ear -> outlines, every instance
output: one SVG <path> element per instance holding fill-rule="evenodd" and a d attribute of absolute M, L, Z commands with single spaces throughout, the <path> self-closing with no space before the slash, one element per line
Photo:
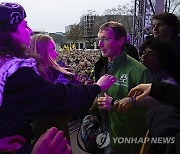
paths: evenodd
<path fill-rule="evenodd" d="M 117 42 L 117 43 L 120 47 L 125 46 L 125 37 L 121 37 Z"/>

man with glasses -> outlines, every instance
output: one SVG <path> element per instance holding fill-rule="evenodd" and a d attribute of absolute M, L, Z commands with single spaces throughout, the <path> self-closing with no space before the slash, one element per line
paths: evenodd
<path fill-rule="evenodd" d="M 125 49 L 127 33 L 124 27 L 121 23 L 111 21 L 104 24 L 100 27 L 98 35 L 99 41 L 99 46 L 101 50 L 101 55 L 100 59 L 96 62 L 95 67 L 95 80 L 97 80 L 103 75 L 107 73 L 116 76 L 117 80 L 113 86 L 107 90 L 105 94 L 101 94 L 102 97 L 97 98 L 97 105 L 92 107 L 92 112 L 97 114 L 99 113 L 102 119 L 103 123 L 103 130 L 109 132 L 111 142 L 109 146 L 104 149 L 104 153 L 124 153 L 128 154 L 133 152 L 138 153 L 140 149 L 141 145 L 133 142 L 128 144 L 122 143 L 121 144 L 115 141 L 115 138 L 120 137 L 126 138 L 127 137 L 138 137 L 136 138 L 144 137 L 147 130 L 145 124 L 145 119 L 146 109 L 135 105 L 133 105 L 131 98 L 127 97 L 130 89 L 140 83 L 147 83 L 152 81 L 152 77 L 150 73 L 147 68 L 131 57 L 127 55 Z M 116 100 L 125 98 L 130 105 L 131 103 L 131 107 L 128 111 L 128 107 L 125 112 L 121 110 L 122 104 Z M 113 103 L 115 99 L 115 105 Z M 126 107 L 126 105 L 123 106 Z"/>

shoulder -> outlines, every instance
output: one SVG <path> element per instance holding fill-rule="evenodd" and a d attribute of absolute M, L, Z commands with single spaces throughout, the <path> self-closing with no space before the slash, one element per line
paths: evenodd
<path fill-rule="evenodd" d="M 34 76 L 35 74 L 35 76 L 39 76 L 34 70 L 33 68 L 29 67 L 24 67 L 20 68 L 9 78 L 17 76 L 21 77 L 21 75 L 25 76 L 30 75 L 30 74 Z"/>
<path fill-rule="evenodd" d="M 8 78 L 5 84 L 5 90 L 6 94 L 10 92 L 7 91 L 13 91 L 13 93 L 21 93 L 28 94 L 32 92 L 30 91 L 36 91 L 37 93 L 42 92 L 40 93 L 47 91 L 56 91 L 57 87 L 52 84 L 51 82 L 47 81 L 38 75 L 32 68 L 27 67 L 23 67 L 19 69 L 12 75 L 12 76 Z M 61 88 L 62 88 L 62 85 L 58 86 Z"/>
<path fill-rule="evenodd" d="M 143 83 L 149 82 L 153 80 L 152 74 L 150 72 L 144 65 L 137 61 L 133 58 L 129 56 L 128 55 L 127 59 L 129 74 L 132 78 L 132 79 L 136 81 L 136 82 Z"/>
<path fill-rule="evenodd" d="M 180 37 L 178 36 L 173 37 L 170 41 L 170 44 L 172 44 L 172 47 L 175 48 L 180 48 Z"/>
<path fill-rule="evenodd" d="M 108 60 L 108 58 L 104 57 L 101 56 L 95 63 L 95 67 L 103 66 Z"/>
<path fill-rule="evenodd" d="M 142 64 L 133 58 L 131 56 L 127 55 L 127 62 L 129 66 L 136 70 L 142 71 L 143 70 L 147 70 L 147 68 Z"/>
<path fill-rule="evenodd" d="M 27 67 L 23 67 L 21 68 L 20 68 L 13 74 L 7 79 L 7 83 L 11 84 L 12 83 L 17 83 L 15 84 L 22 83 L 29 83 L 34 81 L 35 82 L 37 80 L 42 80 L 42 78 L 32 69 L 34 68 Z"/>
<path fill-rule="evenodd" d="M 174 78 L 169 76 L 170 77 L 166 77 L 161 80 L 161 82 L 169 83 L 170 84 L 177 85 L 178 84 Z"/>

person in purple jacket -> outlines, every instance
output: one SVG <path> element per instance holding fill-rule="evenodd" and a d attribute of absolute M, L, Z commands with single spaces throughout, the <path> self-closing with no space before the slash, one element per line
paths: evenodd
<path fill-rule="evenodd" d="M 31 152 L 30 145 L 32 137 L 30 123 L 35 120 L 40 119 L 45 119 L 52 116 L 61 116 L 79 113 L 89 108 L 96 96 L 101 92 L 109 88 L 115 81 L 115 77 L 109 75 L 105 75 L 94 84 L 92 85 L 74 85 L 72 84 L 64 85 L 60 83 L 54 84 L 45 80 L 39 75 L 40 73 L 35 56 L 28 54 L 32 31 L 25 20 L 26 14 L 25 10 L 20 4 L 2 2 L 4 3 L 0 3 L 0 125 L 0 138 L 1 138 L 18 134 L 26 138 L 26 144 L 16 153 L 23 153 L 27 154 Z"/>

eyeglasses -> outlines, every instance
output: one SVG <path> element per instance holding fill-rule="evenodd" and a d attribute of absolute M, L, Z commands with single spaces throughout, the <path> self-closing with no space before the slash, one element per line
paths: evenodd
<path fill-rule="evenodd" d="M 101 40 L 104 44 L 104 42 L 109 42 L 107 41 L 111 40 L 111 38 L 103 37 L 100 39 L 98 39 L 100 43 Z"/>

